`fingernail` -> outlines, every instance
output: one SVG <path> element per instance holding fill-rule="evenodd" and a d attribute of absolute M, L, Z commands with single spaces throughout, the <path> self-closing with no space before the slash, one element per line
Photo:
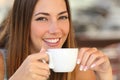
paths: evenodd
<path fill-rule="evenodd" d="M 47 76 L 49 79 L 50 73 L 49 71 Z"/>
<path fill-rule="evenodd" d="M 47 77 L 48 79 L 50 75 L 47 75 Z"/>
<path fill-rule="evenodd" d="M 80 67 L 80 71 L 82 71 L 84 67 L 83 66 L 82 64 Z"/>
<path fill-rule="evenodd" d="M 85 72 L 88 68 L 89 67 L 85 66 L 84 70 Z"/>
<path fill-rule="evenodd" d="M 81 60 L 79 58 L 77 61 L 77 64 L 80 64 Z"/>
<path fill-rule="evenodd" d="M 46 49 L 43 48 L 41 48 L 40 52 L 42 52 Z"/>
<path fill-rule="evenodd" d="M 46 62 L 43 58 L 42 61 L 43 63 L 47 63 Z"/>
<path fill-rule="evenodd" d="M 92 64 L 91 67 L 92 68 L 96 66 L 96 64 Z"/>
<path fill-rule="evenodd" d="M 49 76 L 51 74 L 49 71 Z"/>

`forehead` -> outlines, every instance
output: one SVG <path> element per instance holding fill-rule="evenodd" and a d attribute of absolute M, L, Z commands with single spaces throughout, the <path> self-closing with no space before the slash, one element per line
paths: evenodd
<path fill-rule="evenodd" d="M 67 11 L 65 0 L 38 0 L 38 1 L 35 7 L 34 12 L 34 13 L 38 12 L 42 12 L 53 13 L 58 13 L 62 11 Z"/>

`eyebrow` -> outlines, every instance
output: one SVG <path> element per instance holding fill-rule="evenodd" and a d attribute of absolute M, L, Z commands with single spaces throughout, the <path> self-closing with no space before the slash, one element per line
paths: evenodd
<path fill-rule="evenodd" d="M 43 12 L 38 12 L 40 13 L 36 13 L 35 16 L 42 14 L 43 15 L 49 16 L 51 14 Z M 67 11 L 63 11 L 58 14 L 59 15 L 63 15 L 61 14 L 67 13 Z"/>

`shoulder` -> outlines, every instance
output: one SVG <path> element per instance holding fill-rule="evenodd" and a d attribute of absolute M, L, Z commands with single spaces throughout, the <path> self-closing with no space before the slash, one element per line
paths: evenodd
<path fill-rule="evenodd" d="M 0 51 L 0 80 L 3 80 L 4 76 L 4 61 L 2 51 Z"/>
<path fill-rule="evenodd" d="M 0 51 L 0 69 L 2 68 L 2 66 L 4 66 L 4 58 L 2 52 Z M 1 71 L 1 70 L 0 71 Z"/>
<path fill-rule="evenodd" d="M 90 70 L 85 71 L 81 71 L 79 70 L 79 66 L 77 66 L 75 70 L 76 77 L 75 75 L 76 79 L 77 80 L 96 80 L 96 77 L 94 71 Z"/>

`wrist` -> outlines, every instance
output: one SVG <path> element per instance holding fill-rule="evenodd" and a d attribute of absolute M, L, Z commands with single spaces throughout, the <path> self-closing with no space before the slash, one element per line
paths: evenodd
<path fill-rule="evenodd" d="M 96 72 L 97 78 L 97 80 L 113 80 L 112 69 L 113 68 L 108 68 L 110 69 L 106 72 Z"/>

